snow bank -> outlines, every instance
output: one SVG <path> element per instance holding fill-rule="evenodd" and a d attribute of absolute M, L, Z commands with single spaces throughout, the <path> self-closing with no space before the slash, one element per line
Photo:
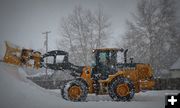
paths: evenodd
<path fill-rule="evenodd" d="M 2 63 L 0 63 L 0 108 L 150 108 L 154 107 L 155 108 L 164 108 L 164 104 L 165 96 L 164 98 L 165 93 L 178 92 L 180 91 L 148 91 L 150 92 L 136 94 L 135 98 L 130 102 L 113 102 L 109 96 L 101 96 L 89 95 L 87 99 L 89 101 L 87 102 L 72 102 L 64 100 L 61 98 L 59 90 L 46 90 L 38 86 L 26 78 L 26 74 L 25 73 L 22 69 L 15 66 Z"/>
<path fill-rule="evenodd" d="M 62 103 L 65 101 L 60 98 L 51 94 L 44 89 L 37 86 L 34 85 L 36 84 L 29 83 L 31 82 L 27 79 L 25 77 L 22 73 L 19 73 L 18 69 L 16 66 L 0 63 L 0 108 L 58 108 L 62 106 L 62 107 L 64 106 L 59 103 L 62 102 Z"/>

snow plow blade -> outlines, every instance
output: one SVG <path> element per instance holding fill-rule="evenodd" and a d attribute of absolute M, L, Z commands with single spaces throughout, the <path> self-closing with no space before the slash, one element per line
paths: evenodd
<path fill-rule="evenodd" d="M 36 51 L 34 51 L 31 49 L 21 49 L 21 48 L 6 41 L 5 43 L 6 49 L 5 56 L 4 54 L 3 62 L 10 64 L 19 65 L 23 66 L 24 65 L 28 67 L 33 67 L 37 69 L 40 68 L 41 53 Z"/>

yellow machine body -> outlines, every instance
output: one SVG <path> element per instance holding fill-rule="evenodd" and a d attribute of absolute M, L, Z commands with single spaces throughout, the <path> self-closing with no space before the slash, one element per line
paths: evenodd
<path fill-rule="evenodd" d="M 97 81 L 99 82 L 101 86 L 101 90 L 103 91 L 100 91 L 102 95 L 107 94 L 107 92 L 106 90 L 109 83 L 115 78 L 119 76 L 125 77 L 131 80 L 133 83 L 134 84 L 136 93 L 140 92 L 142 90 L 149 90 L 153 89 L 155 83 L 153 79 L 152 80 L 153 74 L 153 72 L 151 66 L 148 64 L 137 64 L 135 68 L 129 68 L 121 70 L 117 70 L 119 71 L 112 75 L 109 75 L 107 79 L 105 80 L 101 80 Z M 85 66 L 81 75 L 81 79 L 82 77 L 88 84 L 88 92 L 90 93 L 94 93 L 94 88 L 93 86 L 94 80 L 92 80 L 91 73 L 92 68 L 90 66 L 86 66 L 86 68 Z"/>
<path fill-rule="evenodd" d="M 100 55 L 100 53 L 108 53 L 117 54 L 117 52 L 124 52 L 124 57 L 125 63 L 122 63 L 122 65 L 135 65 L 133 66 L 125 66 L 117 69 L 117 71 L 112 74 L 108 74 L 108 77 L 105 79 L 99 79 L 98 82 L 100 85 L 100 94 L 107 94 L 108 92 L 108 86 L 115 78 L 119 77 L 123 77 L 128 79 L 131 80 L 134 86 L 136 94 L 142 90 L 150 90 L 154 88 L 155 83 L 153 79 L 153 72 L 152 68 L 150 64 L 136 63 L 127 63 L 126 61 L 126 57 L 127 49 L 125 52 L 123 49 L 111 48 L 103 48 L 101 49 L 94 49 L 93 51 L 94 55 L 99 57 Z M 92 75 L 92 71 L 94 67 L 86 66 L 83 69 L 81 76 L 88 84 L 88 92 L 91 93 L 95 93 L 93 84 L 95 83 L 95 82 Z M 116 65 L 118 64 L 116 60 L 117 60 L 117 57 L 115 57 L 114 60 L 116 62 L 109 61 L 110 65 Z M 101 65 L 97 63 L 99 63 L 99 60 L 100 58 L 95 57 L 97 58 L 95 58 L 97 62 L 96 61 L 96 66 L 97 66 Z M 109 54 L 108 59 L 112 59 L 112 56 L 110 55 Z M 98 73 L 102 73 L 100 70 Z"/>

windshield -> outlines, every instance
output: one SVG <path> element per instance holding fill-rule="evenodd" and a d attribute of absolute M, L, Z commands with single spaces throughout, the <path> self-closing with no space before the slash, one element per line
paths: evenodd
<path fill-rule="evenodd" d="M 99 55 L 99 63 L 106 64 L 107 64 L 108 54 L 105 52 L 101 52 Z"/>

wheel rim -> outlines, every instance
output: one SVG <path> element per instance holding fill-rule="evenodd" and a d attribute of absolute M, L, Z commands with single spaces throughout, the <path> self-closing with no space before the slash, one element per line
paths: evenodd
<path fill-rule="evenodd" d="M 129 89 L 128 84 L 119 84 L 116 89 L 117 94 L 120 96 L 127 96 L 129 93 Z"/>
<path fill-rule="evenodd" d="M 79 99 L 82 93 L 82 91 L 80 87 L 78 86 L 73 86 L 69 88 L 68 92 L 69 96 L 72 100 L 76 100 Z"/>

